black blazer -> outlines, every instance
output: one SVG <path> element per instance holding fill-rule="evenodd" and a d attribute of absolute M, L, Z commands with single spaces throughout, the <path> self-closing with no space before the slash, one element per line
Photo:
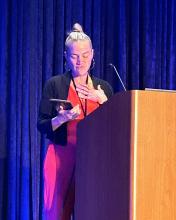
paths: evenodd
<path fill-rule="evenodd" d="M 43 134 L 46 134 L 46 137 L 50 140 L 56 144 L 65 145 L 66 145 L 67 141 L 67 123 L 65 123 L 53 132 L 52 128 L 51 119 L 55 117 L 58 114 L 56 110 L 54 105 L 49 101 L 50 98 L 67 99 L 71 78 L 71 74 L 72 73 L 68 72 L 67 73 L 60 75 L 55 76 L 49 79 L 46 83 L 43 91 L 42 98 L 40 102 L 38 118 L 37 126 L 39 131 Z M 112 87 L 105 81 L 92 76 L 92 80 L 94 88 L 97 88 L 98 85 L 101 85 L 101 87 L 104 91 L 108 99 L 112 96 L 113 92 Z"/>

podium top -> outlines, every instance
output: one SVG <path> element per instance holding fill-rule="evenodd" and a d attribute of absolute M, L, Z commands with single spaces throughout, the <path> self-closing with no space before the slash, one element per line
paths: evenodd
<path fill-rule="evenodd" d="M 169 92 L 176 93 L 176 90 L 172 90 L 162 89 L 148 88 L 145 88 L 145 91 L 151 91 L 164 92 Z"/>

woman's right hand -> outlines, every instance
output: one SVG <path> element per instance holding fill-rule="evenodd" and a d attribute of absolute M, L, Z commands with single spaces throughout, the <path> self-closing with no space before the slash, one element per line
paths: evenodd
<path fill-rule="evenodd" d="M 76 119 L 81 113 L 81 109 L 80 109 L 79 105 L 77 105 L 70 110 L 64 110 L 62 106 L 59 107 L 58 111 L 58 115 L 51 120 L 52 126 L 53 131 L 54 131 L 64 123 L 65 123 L 72 120 Z"/>
<path fill-rule="evenodd" d="M 63 122 L 64 123 L 69 121 L 72 120 L 76 119 L 81 113 L 81 108 L 80 110 L 79 104 L 77 105 L 70 110 L 64 110 L 62 106 L 61 105 L 58 111 L 58 117 L 60 117 Z"/>

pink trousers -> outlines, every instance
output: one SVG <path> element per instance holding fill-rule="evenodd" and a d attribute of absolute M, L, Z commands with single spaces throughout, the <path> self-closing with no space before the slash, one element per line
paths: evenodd
<path fill-rule="evenodd" d="M 73 121 L 74 122 L 70 122 L 67 129 L 68 137 L 67 145 L 65 146 L 56 145 L 52 143 L 49 144 L 47 152 L 44 163 L 44 214 L 46 220 L 70 220 L 71 214 L 73 210 L 74 204 L 74 171 L 76 155 L 76 127 L 77 123 Z"/>

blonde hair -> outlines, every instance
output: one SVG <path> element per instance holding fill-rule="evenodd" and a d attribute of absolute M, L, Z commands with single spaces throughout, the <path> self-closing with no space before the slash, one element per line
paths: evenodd
<path fill-rule="evenodd" d="M 65 50 L 67 51 L 68 48 L 70 44 L 74 42 L 88 40 L 90 44 L 90 45 L 92 49 L 92 43 L 90 37 L 84 33 L 81 25 L 77 23 L 76 22 L 73 26 L 72 30 L 68 35 L 65 42 Z"/>

